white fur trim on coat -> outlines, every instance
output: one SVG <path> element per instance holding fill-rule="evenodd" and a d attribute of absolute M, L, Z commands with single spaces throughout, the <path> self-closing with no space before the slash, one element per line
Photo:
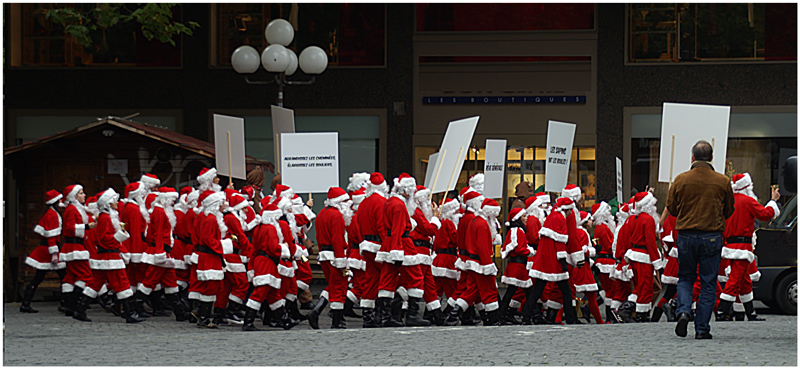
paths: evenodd
<path fill-rule="evenodd" d="M 99 260 L 91 259 L 89 261 L 90 268 L 94 270 L 118 270 L 122 269 L 122 270 L 126 269 L 123 259 Z"/>
<path fill-rule="evenodd" d="M 333 251 L 320 251 L 319 256 L 317 260 L 321 262 L 326 261 L 330 262 L 332 267 L 339 269 L 346 268 L 348 264 L 348 258 L 346 257 L 340 258 L 336 258 Z"/>
<path fill-rule="evenodd" d="M 366 261 L 355 258 L 348 258 L 348 264 L 347 264 L 349 268 L 354 269 L 365 271 L 366 271 Z"/>
<path fill-rule="evenodd" d="M 460 279 L 461 272 L 457 270 L 433 266 L 431 266 L 431 272 L 434 277 L 438 277 L 452 279 L 456 280 Z"/>
<path fill-rule="evenodd" d="M 119 230 L 114 235 L 114 239 L 118 241 L 119 242 L 123 242 L 130 238 L 130 234 L 129 233 L 125 231 Z"/>
<path fill-rule="evenodd" d="M 565 243 L 568 241 L 568 235 L 566 234 L 562 234 L 558 233 L 553 230 L 548 228 L 542 227 L 539 232 L 539 235 L 542 236 L 549 238 L 556 241 L 556 242 Z"/>
<path fill-rule="evenodd" d="M 225 270 L 226 272 L 235 273 L 246 273 L 247 271 L 246 267 L 242 263 L 238 263 L 226 262 Z"/>
<path fill-rule="evenodd" d="M 624 256 L 627 258 L 631 261 L 633 261 L 645 264 L 652 264 L 650 257 L 650 255 L 646 253 L 635 251 L 633 250 L 635 249 L 631 249 L 627 250 Z"/>
<path fill-rule="evenodd" d="M 743 295 L 739 295 L 740 300 L 742 303 L 746 303 L 752 301 L 753 299 L 753 293 L 752 291 L 747 294 Z"/>
<path fill-rule="evenodd" d="M 294 268 L 285 266 L 282 264 L 278 264 L 277 266 L 278 272 L 280 275 L 285 277 L 290 278 L 294 277 Z"/>
<path fill-rule="evenodd" d="M 466 260 L 466 266 L 467 270 L 471 270 L 479 274 L 486 275 L 490 275 L 494 276 L 497 274 L 498 270 L 495 264 L 491 263 L 486 265 L 480 265 L 477 261 L 473 260 Z"/>
<path fill-rule="evenodd" d="M 599 290 L 597 283 L 588 283 L 590 284 L 579 285 L 575 285 L 575 288 L 576 292 L 595 292 Z"/>
<path fill-rule="evenodd" d="M 26 264 L 38 270 L 57 270 L 66 268 L 66 262 L 60 262 L 56 264 L 49 263 L 41 263 L 32 258 L 27 257 L 25 263 Z"/>
<path fill-rule="evenodd" d="M 774 200 L 770 200 L 765 206 L 765 207 L 769 207 L 773 209 L 775 213 L 773 217 L 773 218 L 777 218 L 780 214 L 781 213 L 779 207 L 775 201 Z"/>
<path fill-rule="evenodd" d="M 568 259 L 568 255 L 566 251 L 559 251 L 556 253 L 557 259 Z"/>
<path fill-rule="evenodd" d="M 372 253 L 377 253 L 380 249 L 381 245 L 370 241 L 364 240 L 359 245 L 359 249 L 362 256 L 364 251 Z"/>
<path fill-rule="evenodd" d="M 41 225 L 37 225 L 34 229 L 34 232 L 42 236 L 47 238 L 56 236 L 60 235 L 61 231 L 61 227 L 56 228 L 51 230 L 45 230 Z"/>
<path fill-rule="evenodd" d="M 669 256 L 677 259 L 678 257 L 678 250 L 676 246 L 674 247 L 672 247 L 669 252 L 668 255 Z"/>
<path fill-rule="evenodd" d="M 59 253 L 59 260 L 63 262 L 68 262 L 78 260 L 90 260 L 90 255 L 89 251 L 74 251 L 67 253 Z"/>
<path fill-rule="evenodd" d="M 233 254 L 233 250 L 234 248 L 231 239 L 224 239 L 222 240 L 221 241 L 222 248 L 223 250 L 223 254 Z"/>
<path fill-rule="evenodd" d="M 505 276 L 501 276 L 501 283 L 505 283 L 504 284 L 516 286 L 520 288 L 527 288 L 532 286 L 533 284 L 532 280 L 530 278 L 525 280 L 521 280 L 514 278 Z"/>
<path fill-rule="evenodd" d="M 84 238 L 85 236 L 85 229 L 86 225 L 84 224 L 76 224 L 75 227 L 75 236 L 79 238 Z"/>
<path fill-rule="evenodd" d="M 727 259 L 731 259 L 746 260 L 751 263 L 755 258 L 753 252 L 746 250 L 740 249 L 736 249 L 725 247 L 723 247 L 721 257 Z"/>
<path fill-rule="evenodd" d="M 510 242 L 502 247 L 501 252 L 501 258 L 506 259 L 510 253 L 512 251 L 518 246 L 517 237 L 517 231 L 516 227 L 509 229 L 510 235 Z"/>
<path fill-rule="evenodd" d="M 673 277 L 665 275 L 662 274 L 661 278 L 661 282 L 664 284 L 677 285 L 679 278 L 677 277 Z"/>
<path fill-rule="evenodd" d="M 529 276 L 533 278 L 540 279 L 548 281 L 555 282 L 563 280 L 568 280 L 569 276 L 568 272 L 558 273 L 544 273 L 539 271 L 535 269 L 530 269 Z"/>
<path fill-rule="evenodd" d="M 253 276 L 252 281 L 253 285 L 257 287 L 260 286 L 268 285 L 276 289 L 281 289 L 281 283 L 282 279 L 274 276 L 270 274 L 265 274 L 267 275 L 263 275 Z"/>
<path fill-rule="evenodd" d="M 759 271 L 754 272 L 756 273 L 750 274 L 751 281 L 753 282 L 757 282 L 759 281 L 761 276 L 761 272 Z"/>
<path fill-rule="evenodd" d="M 48 253 L 51 255 L 60 253 L 59 252 L 59 247 L 56 245 L 52 246 L 49 246 L 48 249 Z"/>
<path fill-rule="evenodd" d="M 217 270 L 212 269 L 208 270 L 196 270 L 197 279 L 201 281 L 220 280 L 224 279 L 224 270 Z"/>

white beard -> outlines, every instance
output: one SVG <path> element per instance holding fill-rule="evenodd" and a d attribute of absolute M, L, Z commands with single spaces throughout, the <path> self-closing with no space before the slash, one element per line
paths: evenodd
<path fill-rule="evenodd" d="M 351 208 L 343 204 L 340 204 L 335 207 L 339 210 L 343 217 L 346 226 L 350 226 L 354 212 Z"/>
<path fill-rule="evenodd" d="M 215 217 L 217 221 L 217 223 L 221 233 L 221 238 L 223 238 L 227 235 L 227 231 L 228 229 L 224 222 L 224 219 L 223 214 L 221 214 L 219 210 L 217 210 L 212 212 L 212 213 Z"/>
<path fill-rule="evenodd" d="M 486 220 L 490 229 L 491 235 L 491 240 L 493 243 L 495 239 L 497 234 L 497 226 L 496 228 L 497 218 L 498 214 L 487 214 L 482 211 L 476 213 L 481 217 Z"/>
<path fill-rule="evenodd" d="M 149 211 L 146 209 L 145 204 L 145 197 L 141 196 L 136 198 L 137 206 L 138 204 L 140 212 L 143 217 L 144 217 L 145 223 L 149 223 L 150 221 Z"/>
<path fill-rule="evenodd" d="M 456 225 L 457 225 L 461 214 L 458 213 L 457 209 L 452 210 L 441 214 L 443 219 L 447 219 L 451 221 Z"/>
<path fill-rule="evenodd" d="M 277 219 L 271 218 L 262 218 L 262 224 L 268 225 L 274 227 L 276 231 L 278 239 L 278 243 L 280 244 L 284 242 L 284 241 L 281 229 Z"/>
<path fill-rule="evenodd" d="M 176 217 L 174 213 L 173 205 L 171 204 L 165 204 L 164 206 L 164 210 L 171 226 L 174 229 L 176 225 Z"/>
<path fill-rule="evenodd" d="M 433 212 L 432 207 L 430 202 L 426 199 L 421 202 L 419 201 L 415 201 L 413 202 L 417 203 L 418 208 L 422 211 L 427 220 L 431 220 L 433 216 Z"/>
<path fill-rule="evenodd" d="M 409 217 L 413 217 L 414 214 L 418 206 L 417 202 L 412 199 L 406 199 L 402 196 L 400 197 L 404 200 Z"/>
<path fill-rule="evenodd" d="M 82 204 L 81 204 L 76 200 L 73 201 L 69 203 L 73 205 L 74 205 L 78 211 L 81 215 L 83 223 L 83 224 L 87 224 L 88 222 L 88 218 L 86 210 L 86 207 Z"/>
<path fill-rule="evenodd" d="M 287 223 L 288 223 L 295 242 L 297 242 L 297 236 L 300 232 L 300 228 L 297 225 L 294 214 L 290 212 L 286 212 L 285 214 L 287 219 Z"/>
<path fill-rule="evenodd" d="M 743 190 L 735 191 L 734 192 L 734 193 L 743 194 L 757 201 L 758 203 L 758 199 L 757 197 L 753 191 L 752 186 L 749 186 Z"/>
<path fill-rule="evenodd" d="M 477 192 L 482 195 L 484 194 L 484 183 L 480 182 L 482 183 L 477 183 L 473 185 L 470 185 L 470 187 L 474 189 Z"/>
<path fill-rule="evenodd" d="M 107 211 L 110 217 L 112 222 L 112 226 L 113 226 L 116 232 L 117 232 L 121 231 L 121 227 L 119 218 L 119 214 L 116 210 L 112 209 L 104 209 L 103 213 L 104 212 L 107 212 L 104 210 L 109 210 Z"/>
<path fill-rule="evenodd" d="M 201 193 L 207 190 L 211 190 L 215 192 L 217 192 L 221 191 L 221 186 L 217 184 L 211 183 L 207 183 L 209 184 L 202 184 L 198 187 L 198 191 Z"/>

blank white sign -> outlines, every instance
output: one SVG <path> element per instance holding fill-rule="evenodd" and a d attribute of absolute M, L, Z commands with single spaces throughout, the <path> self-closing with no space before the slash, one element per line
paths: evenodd
<path fill-rule="evenodd" d="M 730 114 L 730 106 L 722 106 L 669 103 L 663 103 L 659 164 L 659 182 L 670 183 L 679 174 L 691 169 L 691 149 L 698 140 L 705 140 L 712 144 L 714 153 L 712 163 L 713 167 L 718 173 L 725 174 L 725 164 Z M 674 153 L 672 150 L 674 138 Z"/>
<path fill-rule="evenodd" d="M 281 168 L 280 153 L 280 144 L 281 146 L 280 135 L 283 133 L 295 133 L 295 127 L 294 114 L 293 110 L 271 105 L 271 112 L 273 132 L 275 161 L 274 165 L 278 168 Z"/>
<path fill-rule="evenodd" d="M 339 187 L 339 165 L 338 132 L 320 132 L 316 133 L 281 133 L 281 179 L 283 184 L 292 188 L 295 193 L 327 193 L 329 187 Z"/>
<path fill-rule="evenodd" d="M 576 125 L 571 123 L 567 123 L 550 120 L 548 123 L 547 146 L 545 170 L 545 192 L 561 192 L 566 186 L 569 173 L 572 150 Z"/>
<path fill-rule="evenodd" d="M 434 179 L 435 174 L 434 169 L 437 163 L 439 153 L 433 153 L 429 157 L 424 184 L 425 187 L 430 189 Z"/>
<path fill-rule="evenodd" d="M 507 144 L 507 140 L 502 140 L 486 139 L 486 145 L 484 175 L 484 197 L 496 199 L 503 197 L 503 192 L 504 174 Z"/>
<path fill-rule="evenodd" d="M 244 118 L 213 114 L 214 127 L 216 166 L 218 176 L 223 177 L 231 177 L 241 179 L 246 179 L 244 129 Z M 230 149 L 228 146 L 228 137 L 230 137 Z"/>
<path fill-rule="evenodd" d="M 617 201 L 620 205 L 626 201 L 623 198 L 623 189 L 622 185 L 623 179 L 622 166 L 622 162 L 620 158 L 616 156 L 616 183 Z"/>
<path fill-rule="evenodd" d="M 438 193 L 446 191 L 454 190 L 460 173 L 464 163 L 466 155 L 470 147 L 474 133 L 480 117 L 476 116 L 456 121 L 449 122 L 449 124 L 439 151 L 440 156 L 434 169 L 434 177 L 438 174 L 431 186 L 431 193 Z"/>

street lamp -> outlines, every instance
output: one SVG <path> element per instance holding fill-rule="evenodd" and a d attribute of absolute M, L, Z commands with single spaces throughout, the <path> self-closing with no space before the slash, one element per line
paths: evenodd
<path fill-rule="evenodd" d="M 245 75 L 245 81 L 249 84 L 259 85 L 276 83 L 278 87 L 278 98 L 277 105 L 283 108 L 283 89 L 285 85 L 309 85 L 315 82 L 314 75 L 321 74 L 326 69 L 328 62 L 327 54 L 319 46 L 310 46 L 305 48 L 298 57 L 294 51 L 286 47 L 291 43 L 294 37 L 294 30 L 291 24 L 283 19 L 275 19 L 268 24 L 265 30 L 265 35 L 269 46 L 264 49 L 260 56 L 256 49 L 248 45 L 241 46 L 234 51 L 231 59 L 234 70 L 238 73 Z M 247 75 L 255 73 L 258 69 L 261 64 L 268 72 L 277 73 L 272 80 L 260 81 L 252 81 Z M 285 78 L 294 74 L 299 66 L 303 72 L 313 76 L 307 81 L 290 81 Z"/>

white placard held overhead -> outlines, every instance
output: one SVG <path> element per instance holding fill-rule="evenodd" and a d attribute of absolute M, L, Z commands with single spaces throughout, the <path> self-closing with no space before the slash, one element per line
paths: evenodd
<path fill-rule="evenodd" d="M 295 133 L 295 127 L 294 114 L 293 110 L 271 105 L 271 112 L 273 133 L 275 161 L 274 165 L 280 170 L 281 166 L 280 153 L 281 140 L 280 139 L 282 133 Z"/>
<path fill-rule="evenodd" d="M 505 163 L 507 147 L 507 140 L 499 140 L 487 139 L 486 144 L 484 174 L 484 197 L 494 199 L 503 197 L 503 190 Z"/>
<path fill-rule="evenodd" d="M 622 163 L 621 159 L 618 157 L 616 157 L 616 181 L 617 203 L 621 204 L 625 203 L 625 199 L 623 197 L 623 189 L 622 184 L 623 182 Z"/>
<path fill-rule="evenodd" d="M 434 170 L 438 159 L 439 153 L 434 153 L 429 156 L 424 185 L 427 188 L 431 188 L 433 180 L 434 174 Z"/>
<path fill-rule="evenodd" d="M 454 190 L 467 153 L 470 147 L 471 142 L 480 117 L 476 116 L 456 121 L 450 122 L 439 151 L 439 157 L 433 173 L 434 177 L 433 182 L 431 182 L 431 194 Z"/>
<path fill-rule="evenodd" d="M 677 175 L 689 170 L 691 166 L 691 149 L 698 140 L 705 140 L 712 144 L 713 150 L 713 156 L 712 165 L 718 173 L 724 174 L 730 114 L 730 106 L 722 106 L 669 103 L 663 103 L 659 164 L 659 182 L 671 183 Z"/>
<path fill-rule="evenodd" d="M 295 193 L 327 193 L 329 187 L 339 187 L 339 165 L 338 132 L 320 132 L 316 133 L 281 133 L 281 169 L 282 183 L 292 188 Z"/>
<path fill-rule="evenodd" d="M 244 118 L 213 114 L 214 124 L 215 150 L 217 172 L 219 177 L 231 177 L 241 179 L 246 179 L 245 154 L 244 127 Z"/>
<path fill-rule="evenodd" d="M 545 192 L 559 192 L 563 190 L 567 183 L 569 173 L 572 150 L 576 125 L 571 123 L 567 123 L 550 120 L 548 123 L 545 170 Z"/>

